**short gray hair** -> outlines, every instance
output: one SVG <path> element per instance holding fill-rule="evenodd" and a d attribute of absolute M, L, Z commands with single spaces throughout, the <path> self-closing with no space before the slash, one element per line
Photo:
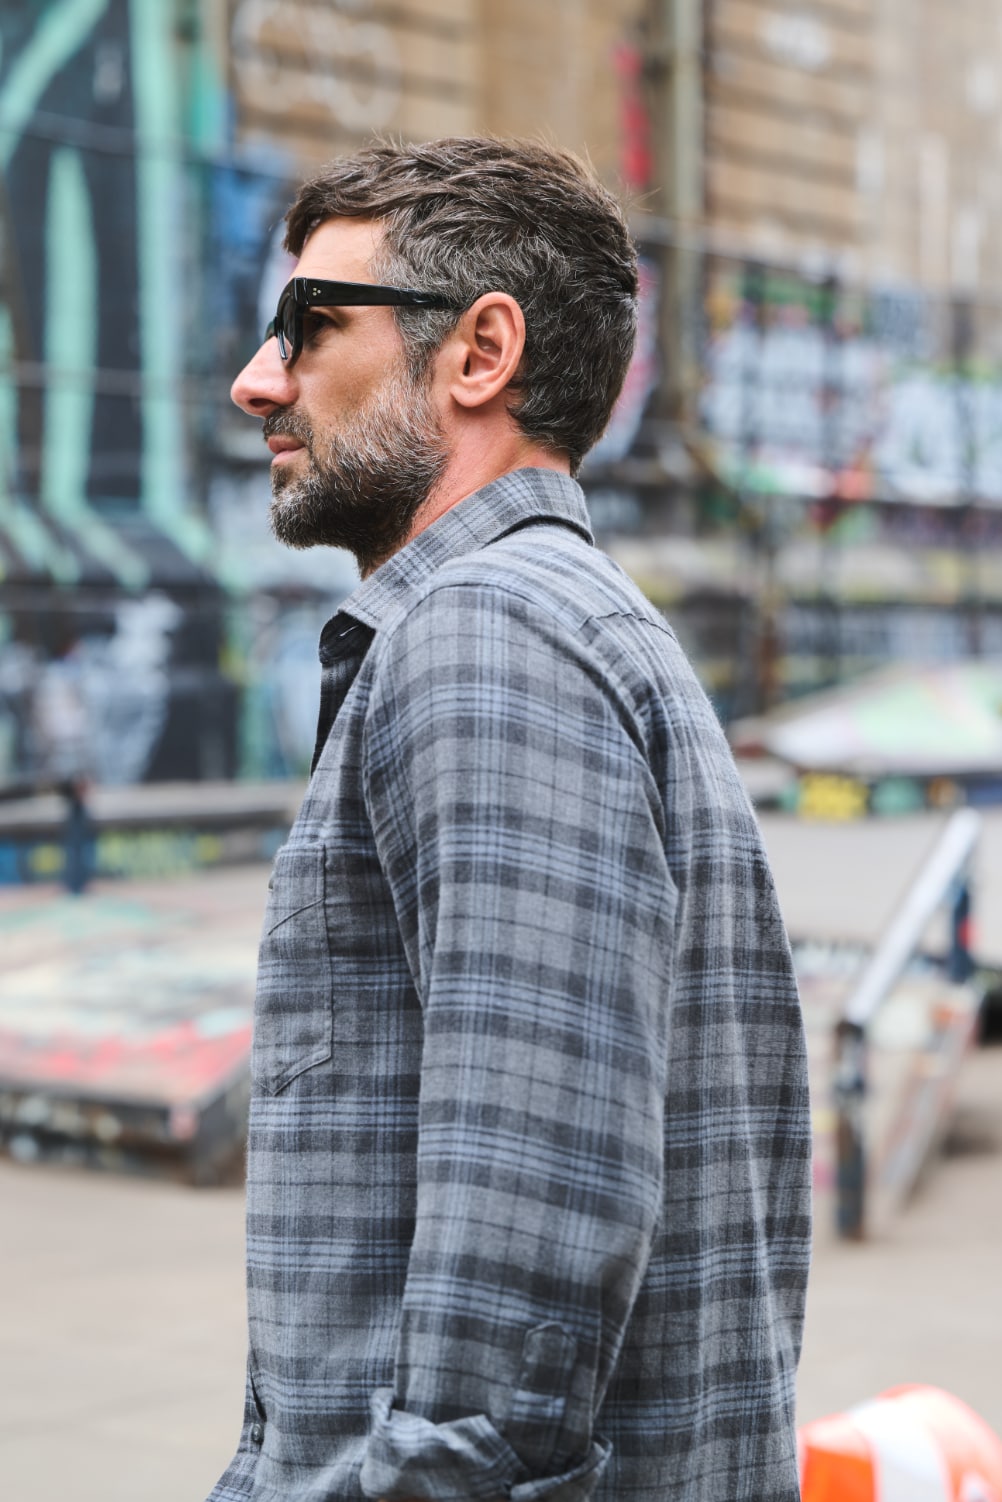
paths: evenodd
<path fill-rule="evenodd" d="M 442 293 L 466 308 L 487 291 L 505 291 L 519 302 L 526 321 L 526 346 L 521 371 L 511 386 L 513 416 L 528 437 L 570 458 L 572 474 L 605 428 L 626 375 L 636 335 L 637 259 L 621 207 L 585 164 L 570 153 L 532 141 L 459 136 L 417 145 L 378 141 L 351 156 L 335 160 L 302 186 L 287 216 L 286 248 L 298 256 L 310 233 L 325 220 L 344 216 L 385 221 L 385 236 L 372 270 L 380 279 Z M 421 373 L 458 320 L 459 314 L 395 309 L 412 372 Z"/>

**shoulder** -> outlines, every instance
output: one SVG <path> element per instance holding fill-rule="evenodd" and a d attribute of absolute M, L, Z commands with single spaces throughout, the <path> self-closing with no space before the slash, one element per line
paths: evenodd
<path fill-rule="evenodd" d="M 667 722 L 686 724 L 702 739 L 704 726 L 719 735 L 715 717 L 669 625 L 613 560 L 566 526 L 547 524 L 523 528 L 479 550 L 450 560 L 410 593 L 381 628 L 372 650 L 372 710 L 394 721 L 421 706 L 423 719 L 459 704 L 475 715 L 492 705 L 501 713 L 522 714 L 530 703 L 563 721 L 614 722 L 647 757 L 665 738 Z"/>
<path fill-rule="evenodd" d="M 432 635 L 440 642 L 453 639 L 472 650 L 483 631 L 495 640 L 529 631 L 565 648 L 587 641 L 595 651 L 595 639 L 607 636 L 617 620 L 633 619 L 671 636 L 667 623 L 614 561 L 571 528 L 555 523 L 527 526 L 473 552 L 451 559 L 408 595 L 380 633 L 382 653 L 392 659 L 403 644 L 423 635 Z"/>

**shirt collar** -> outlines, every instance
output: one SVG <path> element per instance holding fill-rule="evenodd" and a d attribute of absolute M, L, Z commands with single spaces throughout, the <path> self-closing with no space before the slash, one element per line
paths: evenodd
<path fill-rule="evenodd" d="M 549 469 L 527 468 L 509 472 L 458 502 L 362 582 L 342 604 L 338 613 L 377 630 L 393 606 L 406 594 L 449 561 L 475 551 L 528 524 L 536 522 L 556 522 L 579 532 L 590 544 L 594 542 L 582 489 L 569 476 Z"/>

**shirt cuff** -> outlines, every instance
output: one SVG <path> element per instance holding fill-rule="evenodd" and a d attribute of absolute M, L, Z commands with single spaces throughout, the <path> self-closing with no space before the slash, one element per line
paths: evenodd
<path fill-rule="evenodd" d="M 392 1389 L 377 1389 L 371 1400 L 373 1426 L 360 1479 L 363 1492 L 371 1498 L 427 1498 L 439 1502 L 496 1502 L 503 1497 L 518 1502 L 586 1502 L 611 1455 L 611 1444 L 595 1438 L 585 1459 L 556 1476 L 532 1478 L 517 1454 L 485 1415 L 473 1415 L 439 1425 L 393 1407 Z"/>

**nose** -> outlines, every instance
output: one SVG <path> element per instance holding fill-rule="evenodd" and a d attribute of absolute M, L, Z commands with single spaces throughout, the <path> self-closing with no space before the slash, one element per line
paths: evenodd
<path fill-rule="evenodd" d="M 264 342 L 233 382 L 230 392 L 231 400 L 249 415 L 265 418 L 276 408 L 291 405 L 295 398 L 295 383 L 293 373 L 281 358 L 277 339 L 273 337 Z"/>

